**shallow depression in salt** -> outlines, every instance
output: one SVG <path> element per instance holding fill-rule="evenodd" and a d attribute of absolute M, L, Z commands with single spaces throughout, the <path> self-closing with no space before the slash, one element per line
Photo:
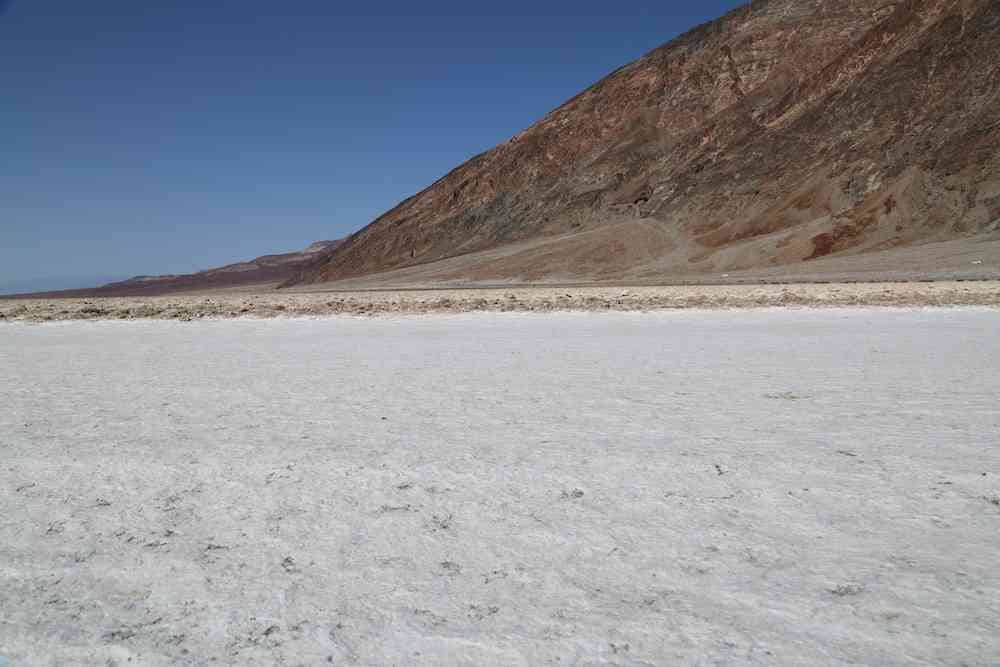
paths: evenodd
<path fill-rule="evenodd" d="M 1000 310 L 862 310 L 633 313 L 494 314 L 372 319 L 94 323 L 0 326 L 0 658 L 14 664 L 143 663 L 352 664 L 992 664 L 1000 653 Z"/>

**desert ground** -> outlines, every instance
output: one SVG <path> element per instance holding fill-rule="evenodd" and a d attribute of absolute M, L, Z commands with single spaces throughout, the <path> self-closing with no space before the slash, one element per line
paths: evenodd
<path fill-rule="evenodd" d="M 839 254 L 806 261 L 768 264 L 783 233 L 752 238 L 715 253 L 693 271 L 678 270 L 690 266 L 689 257 L 705 253 L 703 247 L 684 239 L 682 233 L 651 220 L 635 220 L 601 225 L 595 229 L 537 238 L 476 252 L 335 282 L 338 288 L 398 289 L 417 286 L 561 283 L 673 285 L 866 282 L 888 282 L 968 280 L 1000 280 L 1000 218 L 993 233 L 957 239 L 897 247 L 886 250 Z M 323 283 L 294 288 L 306 290 L 325 288 Z"/>
<path fill-rule="evenodd" d="M 207 318 L 311 317 L 346 314 L 365 316 L 470 312 L 647 311 L 682 309 L 739 309 L 781 307 L 939 307 L 972 306 L 1000 307 L 1000 280 L 946 280 L 919 282 L 864 282 L 661 285 L 461 285 L 429 287 L 344 287 L 342 283 L 292 290 L 277 290 L 268 285 L 149 297 L 0 299 L 0 321 L 45 322 L 71 320 L 100 320 L 161 319 L 189 321 Z"/>
<path fill-rule="evenodd" d="M 413 316 L 0 324 L 0 665 L 111 664 L 611 665 L 996 664 L 1000 649 L 1000 310 L 994 308 L 815 308 L 652 312 L 478 313 Z"/>

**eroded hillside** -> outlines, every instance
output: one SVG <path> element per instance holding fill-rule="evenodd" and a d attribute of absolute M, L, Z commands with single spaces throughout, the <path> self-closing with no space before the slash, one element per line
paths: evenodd
<path fill-rule="evenodd" d="M 1000 3 L 988 0 L 775 0 L 753 3 L 678 38 L 602 80 L 509 141 L 473 159 L 350 237 L 325 259 L 302 270 L 289 284 L 350 278 L 503 247 L 532 247 L 499 263 L 466 262 L 452 278 L 506 279 L 647 277 L 757 268 L 997 232 L 1000 220 Z"/>

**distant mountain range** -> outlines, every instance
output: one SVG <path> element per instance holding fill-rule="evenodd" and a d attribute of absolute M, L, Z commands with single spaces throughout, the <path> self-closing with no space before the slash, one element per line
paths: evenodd
<path fill-rule="evenodd" d="M 320 261 L 341 242 L 336 240 L 315 242 L 304 250 L 297 252 L 262 256 L 252 260 L 190 274 L 151 276 L 137 276 L 124 281 L 110 283 L 96 288 L 57 291 L 30 294 L 34 297 L 91 297 L 154 296 L 177 293 L 234 288 L 252 286 L 276 285 L 299 273 L 314 262 Z"/>

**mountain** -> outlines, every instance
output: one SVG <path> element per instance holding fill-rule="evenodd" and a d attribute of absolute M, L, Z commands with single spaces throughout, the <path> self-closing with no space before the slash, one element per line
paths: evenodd
<path fill-rule="evenodd" d="M 122 275 L 92 274 L 90 275 L 66 276 L 54 276 L 13 280 L 0 283 L 0 298 L 6 295 L 56 291 L 77 288 L 81 285 L 97 285 L 122 280 Z"/>
<path fill-rule="evenodd" d="M 196 291 L 213 290 L 280 283 L 299 273 L 311 264 L 322 260 L 324 256 L 336 248 L 340 241 L 320 241 L 299 252 L 262 256 L 252 260 L 190 274 L 151 276 L 137 276 L 124 281 L 110 283 L 100 287 L 23 295 L 33 297 L 102 297 L 155 296 Z"/>
<path fill-rule="evenodd" d="M 422 192 L 395 207 L 286 282 L 286 286 L 360 277 L 396 269 L 448 280 L 637 279 L 766 268 L 958 239 L 997 239 L 1000 222 L 1000 4 L 996 0 L 759 0 L 687 33 L 606 77 L 505 143 L 466 162 Z"/>

